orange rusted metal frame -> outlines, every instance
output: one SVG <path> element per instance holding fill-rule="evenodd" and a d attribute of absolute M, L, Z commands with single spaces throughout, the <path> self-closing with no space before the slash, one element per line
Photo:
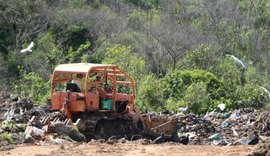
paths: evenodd
<path fill-rule="evenodd" d="M 85 75 L 85 93 L 88 91 L 88 84 L 89 86 L 88 79 L 87 79 L 92 71 L 98 72 L 102 70 L 104 75 L 107 74 L 107 78 L 109 78 L 112 80 L 113 86 L 113 110 L 115 110 L 115 99 L 116 93 L 117 95 L 116 88 L 117 84 L 121 83 L 122 84 L 131 84 L 132 92 L 133 93 L 129 96 L 132 96 L 133 101 L 129 101 L 133 103 L 135 102 L 135 94 L 136 96 L 134 81 L 129 75 L 115 65 L 105 65 L 93 64 L 93 66 L 90 66 L 89 69 L 84 71 L 83 74 Z M 53 94 L 54 90 L 54 83 L 63 81 L 64 82 L 69 80 L 70 78 L 71 80 L 71 75 L 77 73 L 82 73 L 82 72 L 73 71 L 69 71 L 66 69 L 63 71 L 54 71 L 52 77 L 51 90 L 51 94 Z M 68 73 L 69 77 L 60 80 L 56 80 L 56 74 L 58 73 Z M 121 76 L 125 77 L 130 81 L 116 81 L 117 76 Z M 136 113 L 139 113 L 136 108 L 135 106 L 133 110 L 136 110 Z M 72 64 L 68 64 L 69 67 Z M 84 94 L 86 95 L 84 96 L 88 96 L 88 94 Z M 112 73 L 107 73 L 109 72 L 114 72 Z M 84 65 L 82 64 L 81 64 L 82 66 Z"/>
<path fill-rule="evenodd" d="M 101 71 L 99 72 L 105 71 L 103 72 L 104 76 L 106 73 L 108 77 L 108 73 L 105 72 L 110 71 L 110 69 L 108 71 L 108 67 L 109 68 L 113 68 L 112 73 L 113 71 L 113 75 L 109 75 L 109 76 L 113 76 L 112 80 L 113 88 L 113 97 L 112 95 L 113 103 L 113 110 L 115 110 L 115 101 L 116 91 L 117 83 L 127 84 L 131 84 L 132 92 L 133 101 L 131 102 L 134 102 L 136 94 L 135 89 L 134 80 L 126 73 L 122 70 L 116 66 L 105 66 L 101 67 L 94 67 L 90 70 L 89 71 L 86 75 L 86 77 L 89 77 L 89 74 L 93 71 L 97 72 Z M 129 79 L 130 81 L 131 82 L 125 81 L 121 81 L 123 82 L 117 81 L 116 82 L 117 73 L 115 72 L 119 72 L 123 74 L 120 76 L 123 76 Z M 87 87 L 89 85 L 87 80 L 86 79 L 85 86 Z M 99 68 L 100 69 L 95 69 L 95 68 Z M 86 88 L 85 88 L 86 90 L 88 89 Z M 137 111 L 136 113 L 138 113 Z"/>
<path fill-rule="evenodd" d="M 136 92 L 135 91 L 135 84 L 133 78 L 131 77 L 125 72 L 119 68 L 115 65 L 88 64 L 80 64 L 74 64 L 74 67 L 72 66 L 73 64 L 61 65 L 57 70 L 55 69 L 52 75 L 51 89 L 52 105 L 52 109 L 57 110 L 62 110 L 68 118 L 72 119 L 72 112 L 90 111 L 94 110 L 99 110 L 99 102 L 95 102 L 97 97 L 93 98 L 88 92 L 89 83 L 88 79 L 92 71 L 103 74 L 102 78 L 104 83 L 104 78 L 106 75 L 106 79 L 111 79 L 113 87 L 112 89 L 113 111 L 116 111 L 116 101 L 123 99 L 128 101 L 126 108 L 127 112 L 123 116 L 132 117 L 134 122 L 137 123 L 140 119 L 144 124 L 144 121 L 135 103 Z M 84 93 L 75 93 L 61 92 L 54 92 L 54 82 L 66 82 L 72 79 L 72 75 L 77 73 L 84 74 L 85 78 Z M 117 93 L 117 84 L 128 84 L 132 89 L 132 94 L 121 93 Z M 76 97 L 73 95 L 78 95 L 81 94 L 80 97 L 84 97 L 83 100 L 72 100 Z M 126 81 L 117 81 L 117 77 L 124 77 Z M 56 75 L 63 73 L 63 77 L 57 77 L 62 79 L 57 79 Z M 62 94 L 66 96 L 64 100 Z M 71 68 L 70 70 L 64 67 Z M 82 69 L 79 67 L 82 66 Z M 97 83 L 96 88 L 97 90 Z M 52 102 L 55 101 L 55 103 Z M 92 104 L 93 101 L 93 106 Z M 114 113 L 116 112 L 111 112 Z"/>

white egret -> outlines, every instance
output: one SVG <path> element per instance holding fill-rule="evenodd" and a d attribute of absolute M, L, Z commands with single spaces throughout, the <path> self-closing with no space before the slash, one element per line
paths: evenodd
<path fill-rule="evenodd" d="M 233 58 L 233 59 L 236 64 L 236 65 L 240 67 L 240 70 L 245 70 L 246 68 L 246 67 L 242 61 L 233 55 L 226 54 L 226 56 Z"/>
<path fill-rule="evenodd" d="M 28 52 L 32 52 L 32 49 L 34 45 L 34 44 L 33 40 L 28 47 L 24 49 L 23 49 L 19 52 L 23 53 Z"/>

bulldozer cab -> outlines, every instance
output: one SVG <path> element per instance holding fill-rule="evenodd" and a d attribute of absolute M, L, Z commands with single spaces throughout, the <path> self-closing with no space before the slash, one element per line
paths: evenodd
<path fill-rule="evenodd" d="M 57 66 L 54 71 L 52 76 L 51 97 L 51 110 L 60 110 L 64 108 L 66 103 L 68 102 L 68 107 L 65 109 L 68 109 L 69 113 L 78 112 L 108 111 L 119 113 L 126 111 L 127 106 L 134 105 L 135 94 L 134 81 L 130 76 L 115 65 L 109 65 L 86 63 L 75 63 L 71 64 L 62 64 Z"/>

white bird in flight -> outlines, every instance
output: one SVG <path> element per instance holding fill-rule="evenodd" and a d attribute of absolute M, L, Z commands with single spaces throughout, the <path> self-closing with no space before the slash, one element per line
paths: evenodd
<path fill-rule="evenodd" d="M 237 66 L 239 66 L 241 70 L 245 70 L 246 68 L 246 67 L 242 61 L 236 57 L 232 55 L 226 54 L 226 56 L 232 57 Z"/>
<path fill-rule="evenodd" d="M 28 47 L 24 49 L 23 49 L 19 52 L 23 53 L 28 52 L 32 52 L 32 49 L 34 45 L 34 44 L 33 40 Z"/>

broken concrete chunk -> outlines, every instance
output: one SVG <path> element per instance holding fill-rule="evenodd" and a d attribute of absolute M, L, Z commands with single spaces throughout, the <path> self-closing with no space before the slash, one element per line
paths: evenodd
<path fill-rule="evenodd" d="M 72 140 L 80 142 L 82 141 L 86 141 L 86 139 L 84 135 L 80 132 L 79 133 L 78 129 L 74 128 L 72 128 L 69 133 L 68 135 Z"/>

